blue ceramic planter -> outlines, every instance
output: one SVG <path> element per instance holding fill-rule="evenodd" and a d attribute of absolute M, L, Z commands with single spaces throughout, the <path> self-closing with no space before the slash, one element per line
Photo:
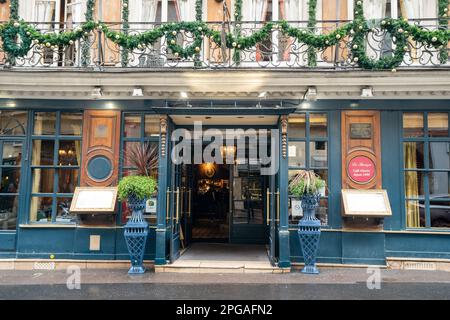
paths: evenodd
<path fill-rule="evenodd" d="M 301 272 L 308 274 L 318 274 L 319 272 L 316 266 L 316 258 L 319 245 L 321 230 L 320 231 L 321 224 L 320 220 L 315 217 L 315 209 L 319 206 L 320 194 L 308 194 L 301 197 L 301 204 L 303 212 L 303 217 L 298 224 L 298 232 L 302 249 L 305 265 Z"/>
<path fill-rule="evenodd" d="M 129 197 L 127 203 L 128 208 L 132 211 L 132 215 L 124 227 L 124 236 L 126 240 L 128 250 L 132 266 L 128 272 L 130 274 L 141 274 L 145 272 L 145 267 L 143 266 L 143 262 L 148 233 L 148 224 L 143 217 L 143 211 L 145 208 L 146 200 L 140 200 L 133 197 Z"/>

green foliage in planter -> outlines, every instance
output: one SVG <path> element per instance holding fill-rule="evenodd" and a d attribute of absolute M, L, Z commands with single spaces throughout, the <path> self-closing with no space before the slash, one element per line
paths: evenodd
<path fill-rule="evenodd" d="M 128 176 L 121 179 L 118 185 L 118 198 L 122 201 L 128 199 L 128 197 L 133 196 L 138 199 L 143 200 L 149 198 L 153 195 L 156 190 L 157 183 L 155 179 L 151 177 L 141 176 Z"/>
<path fill-rule="evenodd" d="M 320 178 L 317 174 L 312 171 L 301 170 L 294 178 L 289 185 L 289 190 L 290 194 L 296 197 L 301 197 L 308 194 L 318 194 L 321 189 L 325 187 L 325 181 Z"/>

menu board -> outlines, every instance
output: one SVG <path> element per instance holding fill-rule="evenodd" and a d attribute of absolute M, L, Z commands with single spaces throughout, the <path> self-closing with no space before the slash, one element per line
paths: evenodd
<path fill-rule="evenodd" d="M 344 189 L 342 191 L 342 196 L 344 207 L 344 216 L 359 216 L 378 217 L 391 216 L 392 213 L 388 197 L 386 190 L 366 190 Z"/>
<path fill-rule="evenodd" d="M 77 187 L 75 190 L 73 199 L 71 205 L 70 211 L 76 213 L 88 213 L 90 214 L 98 212 L 105 213 L 110 213 L 114 212 L 117 196 L 117 188 L 113 187 Z"/>

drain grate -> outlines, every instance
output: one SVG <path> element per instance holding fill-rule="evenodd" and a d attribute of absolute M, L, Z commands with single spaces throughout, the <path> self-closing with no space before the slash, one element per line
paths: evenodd
<path fill-rule="evenodd" d="M 34 265 L 34 270 L 54 270 L 55 268 L 55 262 L 35 262 Z"/>
<path fill-rule="evenodd" d="M 426 271 L 427 270 L 434 271 L 437 269 L 436 264 L 437 263 L 429 262 L 404 262 L 403 265 L 403 269 L 408 270 L 422 270 Z"/>

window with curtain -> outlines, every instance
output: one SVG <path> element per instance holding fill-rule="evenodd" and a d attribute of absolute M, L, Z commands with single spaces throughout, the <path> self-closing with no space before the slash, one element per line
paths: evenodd
<path fill-rule="evenodd" d="M 20 192 L 22 172 L 23 147 L 25 139 L 27 123 L 27 111 L 0 111 L 0 153 L 1 157 L 0 168 L 0 231 L 7 230 L 16 230 L 18 213 L 20 204 Z"/>
<path fill-rule="evenodd" d="M 33 127 L 31 147 L 31 187 L 30 222 L 45 223 L 76 223 L 76 216 L 69 212 L 70 206 L 75 188 L 79 183 L 81 159 L 82 112 L 61 112 L 34 112 L 33 119 Z"/>
<path fill-rule="evenodd" d="M 420 19 L 436 19 L 438 16 L 438 0 L 398 0 L 398 11 L 401 16 L 409 20 Z M 426 22 L 424 21 L 419 23 L 425 26 L 430 24 L 435 25 L 435 22 Z"/>
<path fill-rule="evenodd" d="M 306 28 L 308 19 L 308 0 L 279 0 L 279 16 L 280 20 L 286 20 L 291 25 L 298 28 Z M 306 52 L 307 48 L 304 44 L 298 44 L 294 38 L 284 36 L 280 34 L 279 41 L 278 60 L 285 61 L 297 60 L 302 65 L 307 65 L 307 56 Z M 292 52 L 300 46 L 299 50 L 301 52 Z"/>
<path fill-rule="evenodd" d="M 312 170 L 328 183 L 328 113 L 318 113 L 308 112 L 306 113 L 300 113 L 289 116 L 288 125 L 288 152 L 289 174 L 289 181 L 291 181 L 300 170 Z M 319 207 L 317 210 L 317 216 L 321 221 L 322 225 L 328 225 L 328 192 L 326 187 L 321 193 L 321 198 Z M 297 224 L 302 215 L 300 204 L 297 200 L 290 197 L 289 204 L 289 220 L 291 224 Z"/>
<path fill-rule="evenodd" d="M 151 173 L 152 177 L 158 178 L 158 172 L 157 168 L 158 164 L 158 154 L 160 131 L 160 123 L 158 115 L 145 113 L 124 113 L 122 118 L 123 124 L 122 140 L 121 165 L 120 173 L 121 177 L 135 174 L 137 169 L 134 162 L 133 164 L 130 160 L 130 154 L 138 147 L 143 147 L 156 158 L 153 164 L 154 169 Z M 121 208 L 121 221 L 123 224 L 127 222 L 128 210 L 124 201 Z M 156 205 L 152 206 L 151 203 L 148 203 L 144 213 L 147 215 L 156 215 Z M 156 197 L 150 200 L 156 202 Z"/>
<path fill-rule="evenodd" d="M 449 125 L 449 112 L 415 112 L 403 114 L 403 147 L 404 169 L 404 183 L 406 222 L 407 228 L 422 228 L 426 227 L 439 228 L 450 228 L 450 150 Z"/>

